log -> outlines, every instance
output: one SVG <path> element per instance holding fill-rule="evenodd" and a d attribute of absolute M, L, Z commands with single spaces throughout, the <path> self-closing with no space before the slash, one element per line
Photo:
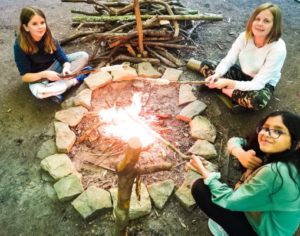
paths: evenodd
<path fill-rule="evenodd" d="M 123 22 L 126 21 L 136 21 L 136 17 L 133 15 L 128 15 L 124 16 L 76 16 L 72 17 L 72 21 L 75 22 L 99 22 L 103 21 L 107 22 L 112 21 L 110 22 L 119 21 Z M 218 21 L 223 19 L 223 15 L 211 14 L 198 14 L 196 15 L 160 15 L 154 16 L 159 20 L 201 20 Z M 141 19 L 144 20 L 150 19 L 154 17 L 153 15 L 141 15 Z"/>
<path fill-rule="evenodd" d="M 118 61 L 124 61 L 122 62 L 126 61 L 134 63 L 149 62 L 152 64 L 156 64 L 156 65 L 160 63 L 160 60 L 155 58 L 143 58 L 131 57 L 121 54 L 119 55 L 113 59 L 112 58 L 111 63 Z"/>
<path fill-rule="evenodd" d="M 150 48 L 151 47 L 146 46 L 147 51 L 151 52 L 149 53 L 151 54 L 158 58 L 160 61 L 170 67 L 176 68 L 177 67 L 173 62 L 166 58 L 162 56 Z"/>
<path fill-rule="evenodd" d="M 174 63 L 178 66 L 182 66 L 183 65 L 179 59 L 174 56 L 174 55 L 169 52 L 164 48 L 160 47 L 155 47 L 156 51 L 163 56 Z"/>
<path fill-rule="evenodd" d="M 82 32 L 76 33 L 60 41 L 60 44 L 63 46 L 68 43 L 81 37 L 84 37 L 91 34 L 99 33 L 101 32 L 93 31 L 85 31 L 87 32 Z"/>

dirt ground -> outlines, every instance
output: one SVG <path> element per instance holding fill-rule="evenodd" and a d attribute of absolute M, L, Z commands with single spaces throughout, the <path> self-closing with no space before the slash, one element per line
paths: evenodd
<path fill-rule="evenodd" d="M 0 177 L 0 235 L 112 235 L 114 222 L 111 212 L 91 221 L 83 221 L 79 215 L 70 204 L 58 202 L 53 194 L 53 190 L 50 184 L 43 180 L 40 169 L 40 160 L 35 156 L 40 146 L 49 136 L 54 114 L 61 107 L 46 100 L 42 101 L 34 98 L 31 94 L 27 85 L 21 82 L 13 58 L 12 47 L 15 37 L 20 9 L 26 5 L 34 5 L 43 9 L 46 14 L 50 27 L 57 38 L 61 39 L 72 31 L 70 9 L 79 8 L 82 4 L 63 3 L 59 1 L 35 0 L 1 0 L 0 5 L 0 30 L 0 49 L 1 53 L 0 68 L 1 73 L 0 86 Z M 300 33 L 300 4 L 292 0 L 277 0 L 272 2 L 279 4 L 282 8 L 284 20 L 284 27 L 283 38 L 286 43 L 288 52 L 287 57 L 282 73 L 282 78 L 275 91 L 274 98 L 266 109 L 258 112 L 251 112 L 240 114 L 231 114 L 214 94 L 203 91 L 198 93 L 199 98 L 208 104 L 205 114 L 215 125 L 219 132 L 218 143 L 224 144 L 228 138 L 234 135 L 244 135 L 254 128 L 258 120 L 271 111 L 286 109 L 300 114 L 300 57 L 298 56 L 300 49 L 299 37 Z M 183 59 L 195 58 L 200 60 L 205 58 L 220 59 L 225 55 L 231 44 L 238 35 L 244 28 L 245 22 L 253 8 L 264 1 L 226 0 L 208 1 L 210 0 L 196 1 L 183 1 L 188 8 L 197 9 L 201 12 L 218 13 L 223 14 L 224 21 L 212 23 L 205 22 L 200 24 L 192 35 L 193 40 L 204 49 L 199 53 L 191 52 L 182 53 Z M 207 228 L 207 218 L 197 209 L 187 213 L 173 196 L 163 211 L 154 210 L 147 217 L 131 222 L 129 229 L 130 235 L 210 235 Z M 232 182 L 237 172 L 234 168 L 225 169 L 220 160 L 220 166 L 225 180 Z M 65 48 L 66 52 L 78 50 L 82 47 L 76 43 Z M 195 77 L 195 73 L 184 71 L 185 76 L 190 78 Z M 90 53 L 92 48 L 83 48 Z"/>

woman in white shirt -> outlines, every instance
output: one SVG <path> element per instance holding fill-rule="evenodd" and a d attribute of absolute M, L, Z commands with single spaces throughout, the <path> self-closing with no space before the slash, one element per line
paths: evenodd
<path fill-rule="evenodd" d="M 200 71 L 209 83 L 206 85 L 210 88 L 219 89 L 225 94 L 232 99 L 232 101 L 242 107 L 254 110 L 258 110 L 264 108 L 270 100 L 275 87 L 280 79 L 282 66 L 286 57 L 286 47 L 284 41 L 280 38 L 282 33 L 281 10 L 277 5 L 270 3 L 264 3 L 257 7 L 252 14 L 249 19 L 246 27 L 246 31 L 240 34 L 233 44 L 227 55 L 218 65 L 211 61 L 203 61 L 200 67 Z M 235 64 L 238 59 L 240 66 Z"/>

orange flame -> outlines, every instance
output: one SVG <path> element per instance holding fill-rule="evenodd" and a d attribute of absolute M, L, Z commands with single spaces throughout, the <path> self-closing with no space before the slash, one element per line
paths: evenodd
<path fill-rule="evenodd" d="M 108 109 L 99 111 L 99 116 L 102 122 L 108 123 L 108 125 L 104 127 L 103 131 L 105 135 L 118 137 L 127 142 L 131 137 L 138 137 L 141 141 L 143 147 L 147 146 L 154 142 L 155 138 L 144 128 L 136 122 L 129 116 L 131 116 L 144 122 L 146 122 L 143 117 L 139 116 L 142 106 L 140 95 L 140 93 L 135 93 L 132 98 L 132 104 L 128 107 L 117 109 L 115 107 Z"/>

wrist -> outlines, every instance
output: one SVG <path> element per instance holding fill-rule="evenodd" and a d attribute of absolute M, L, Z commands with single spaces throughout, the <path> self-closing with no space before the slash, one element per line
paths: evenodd
<path fill-rule="evenodd" d="M 63 68 L 68 68 L 68 70 L 71 66 L 72 65 L 68 62 L 66 62 L 63 64 Z"/>

